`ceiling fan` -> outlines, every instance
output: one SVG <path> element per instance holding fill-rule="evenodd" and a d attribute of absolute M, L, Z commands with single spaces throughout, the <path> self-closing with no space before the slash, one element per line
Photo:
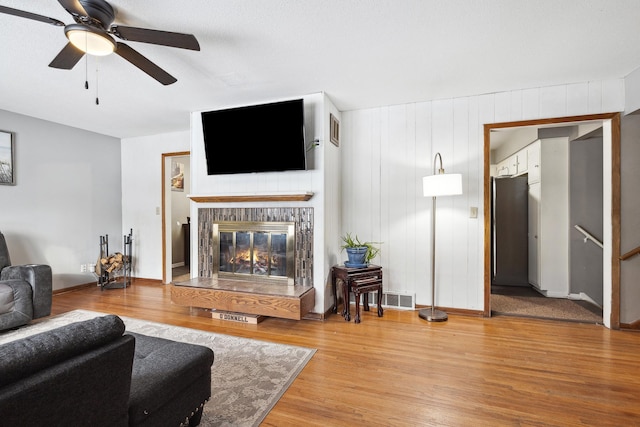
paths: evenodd
<path fill-rule="evenodd" d="M 122 40 L 146 43 L 199 51 L 200 47 L 194 35 L 112 24 L 115 18 L 115 12 L 112 6 L 104 0 L 57 0 L 73 18 L 76 23 L 67 25 L 56 19 L 33 13 L 7 7 L 0 5 L 0 13 L 8 14 L 64 27 L 65 34 L 69 41 L 49 65 L 50 67 L 71 70 L 85 54 L 104 56 L 114 52 L 165 86 L 174 83 L 178 80 L 171 75 L 126 44 L 116 41 L 116 37 Z"/>

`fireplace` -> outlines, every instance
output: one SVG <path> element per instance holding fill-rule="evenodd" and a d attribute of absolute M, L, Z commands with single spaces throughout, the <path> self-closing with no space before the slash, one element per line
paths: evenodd
<path fill-rule="evenodd" d="M 257 207 L 200 207 L 198 211 L 198 232 L 197 236 L 198 252 L 198 277 L 209 278 L 220 277 L 219 267 L 220 263 L 219 234 L 219 224 L 241 223 L 240 231 L 247 231 L 246 225 L 253 223 L 293 223 L 295 228 L 293 233 L 287 230 L 288 239 L 293 236 L 293 244 L 287 244 L 287 251 L 292 250 L 293 262 L 292 273 L 287 267 L 287 278 L 286 282 L 281 276 L 268 277 L 264 275 L 256 277 L 262 282 L 266 279 L 272 279 L 277 283 L 291 283 L 288 276 L 293 275 L 295 285 L 308 286 L 313 286 L 313 251 L 314 209 L 310 207 L 271 207 L 267 208 Z M 246 281 L 257 279 L 248 275 L 229 276 L 225 271 L 221 277 L 230 277 Z M 214 232 L 214 224 L 218 224 L 218 229 Z"/>
<path fill-rule="evenodd" d="M 294 259 L 295 247 L 295 223 L 290 222 L 219 221 L 213 223 L 213 278 L 286 284 L 293 285 L 295 269 Z"/>

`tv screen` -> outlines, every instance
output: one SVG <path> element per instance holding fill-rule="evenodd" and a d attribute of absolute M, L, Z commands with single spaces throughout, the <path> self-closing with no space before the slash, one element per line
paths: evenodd
<path fill-rule="evenodd" d="M 207 169 L 209 175 L 231 174 L 296 170 L 306 170 L 304 130 L 304 108 L 302 99 L 205 112 L 201 113 Z"/>

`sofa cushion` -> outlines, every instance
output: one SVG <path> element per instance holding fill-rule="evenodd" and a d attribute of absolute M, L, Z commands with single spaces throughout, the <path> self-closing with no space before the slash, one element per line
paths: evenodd
<path fill-rule="evenodd" d="M 0 346 L 0 387 L 7 385 L 54 365 L 62 362 L 74 356 L 102 346 L 122 336 L 125 329 L 123 321 L 114 314 L 74 323 L 5 344 Z"/>
<path fill-rule="evenodd" d="M 132 374 L 131 389 L 129 405 L 129 417 L 131 426 L 144 423 L 145 419 L 154 416 L 154 412 L 160 410 L 181 393 L 187 393 L 191 385 L 205 374 L 209 379 L 214 356 L 213 351 L 207 347 L 148 336 L 136 333 L 126 332 L 135 337 L 136 343 Z M 199 401 L 189 410 L 193 411 L 203 401 Z M 206 383 L 210 393 L 210 378 Z"/>

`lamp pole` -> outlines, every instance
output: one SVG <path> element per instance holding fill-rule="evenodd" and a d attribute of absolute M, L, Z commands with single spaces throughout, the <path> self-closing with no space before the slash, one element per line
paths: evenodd
<path fill-rule="evenodd" d="M 462 194 L 462 179 L 460 174 L 445 174 L 442 164 L 442 158 L 439 152 L 435 154 L 433 165 L 433 174 L 423 178 L 423 196 L 432 196 L 431 233 L 431 293 L 432 303 L 431 308 L 419 310 L 419 317 L 431 322 L 447 321 L 448 317 L 446 312 L 435 309 L 435 263 L 436 241 L 435 235 L 436 231 L 436 200 L 437 196 Z M 436 168 L 437 161 L 439 161 L 439 168 Z"/>

